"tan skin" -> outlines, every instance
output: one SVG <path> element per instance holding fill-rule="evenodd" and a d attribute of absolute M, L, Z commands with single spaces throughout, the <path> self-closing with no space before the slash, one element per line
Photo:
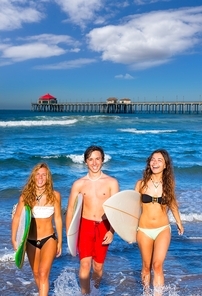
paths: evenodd
<path fill-rule="evenodd" d="M 36 284 L 39 290 L 39 296 L 47 296 L 49 289 L 49 276 L 52 264 L 55 257 L 60 257 L 62 250 L 62 229 L 61 206 L 61 201 L 60 192 L 54 191 L 56 198 L 54 204 L 54 214 L 48 218 L 32 218 L 31 223 L 28 239 L 39 240 L 53 234 L 54 230 L 52 221 L 54 217 L 57 234 L 57 241 L 51 238 L 45 243 L 41 249 L 36 248 L 27 241 L 26 250 L 30 265 L 32 269 Z M 14 250 L 17 250 L 17 246 L 16 237 L 17 230 L 21 213 L 24 206 L 23 198 L 24 197 L 20 196 L 15 215 L 14 215 L 12 223 L 12 242 Z M 36 187 L 36 191 L 37 197 L 44 192 L 46 187 L 46 168 L 40 168 L 37 172 L 35 177 Z M 46 203 L 46 194 L 44 193 L 41 198 L 39 205 L 36 201 L 35 205 L 46 206 L 53 206 Z"/>
<path fill-rule="evenodd" d="M 74 182 L 71 191 L 69 198 L 66 219 L 66 229 L 67 233 L 71 222 L 73 215 L 75 200 L 79 193 L 82 193 L 83 197 L 83 207 L 82 216 L 88 220 L 99 221 L 106 219 L 102 205 L 108 198 L 119 191 L 119 186 L 117 180 L 101 172 L 101 168 L 103 163 L 100 151 L 93 151 L 88 159 L 87 158 L 86 164 L 88 168 L 88 175 Z M 80 277 L 81 294 L 90 294 L 90 277 L 91 265 L 92 263 L 93 271 L 92 278 L 96 283 L 96 287 L 98 287 L 103 273 L 103 263 L 99 263 L 93 260 L 92 262 L 92 257 L 86 257 L 88 258 L 83 258 L 80 262 L 79 279 Z M 110 244 L 112 241 L 114 232 L 112 228 L 105 234 L 103 244 Z"/>
<path fill-rule="evenodd" d="M 149 288 L 151 279 L 151 270 L 152 268 L 154 273 L 153 284 L 154 287 L 163 287 L 164 281 L 163 265 L 169 246 L 171 238 L 171 235 L 169 227 L 166 227 L 157 237 L 155 240 L 152 239 L 140 230 L 137 233 L 137 240 L 140 250 L 142 258 L 142 281 L 145 288 Z M 167 213 L 167 208 L 164 206 L 163 210 L 162 206 L 156 202 L 154 203 L 142 203 L 142 213 L 139 222 L 139 227 L 144 228 L 150 229 L 157 228 L 168 225 L 169 221 Z M 150 167 L 152 171 L 152 180 L 158 184 L 158 188 L 156 188 L 151 180 L 149 180 L 147 188 L 143 193 L 145 193 L 149 195 L 158 197 L 162 196 L 162 177 L 163 171 L 166 166 L 165 161 L 161 153 L 155 153 L 152 158 L 150 162 Z M 178 226 L 179 234 L 183 234 L 184 230 L 180 217 L 178 209 L 176 206 L 171 206 L 171 210 L 174 217 Z M 135 188 L 136 191 L 140 192 L 141 184 L 142 180 L 139 180 L 136 185 Z M 161 295 L 161 292 L 156 292 L 155 296 L 156 295 Z"/>

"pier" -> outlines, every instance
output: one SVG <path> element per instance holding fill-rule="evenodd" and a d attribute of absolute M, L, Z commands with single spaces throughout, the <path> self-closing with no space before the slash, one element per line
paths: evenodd
<path fill-rule="evenodd" d="M 119 103 L 99 102 L 83 102 L 77 103 L 79 102 L 59 103 L 46 103 L 48 104 L 40 103 L 31 103 L 31 110 L 37 112 L 57 112 L 80 113 L 93 113 L 116 114 L 138 114 L 142 113 L 159 114 L 202 114 L 202 101 L 189 101 L 183 102 L 135 102 L 123 103 L 117 102 Z"/>

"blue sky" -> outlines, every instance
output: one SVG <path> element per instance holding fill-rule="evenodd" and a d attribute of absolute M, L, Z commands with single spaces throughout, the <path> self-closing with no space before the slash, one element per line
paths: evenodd
<path fill-rule="evenodd" d="M 59 102 L 89 102 L 106 101 L 108 97 L 129 98 L 133 101 L 198 101 L 202 99 L 202 0 L 122 0 L 32 0 L 0 0 L 0 109 L 30 109 L 31 103 L 36 102 L 40 96 L 49 93 L 57 98 Z"/>

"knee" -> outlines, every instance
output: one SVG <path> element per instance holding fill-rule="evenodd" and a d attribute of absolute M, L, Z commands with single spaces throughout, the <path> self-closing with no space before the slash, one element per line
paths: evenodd
<path fill-rule="evenodd" d="M 149 274 L 150 273 L 151 269 L 150 265 L 149 265 L 145 263 L 143 263 L 142 268 L 142 273 L 147 274 Z"/>
<path fill-rule="evenodd" d="M 103 264 L 98 263 L 94 262 L 93 264 L 93 268 L 94 272 L 99 274 L 102 273 L 103 269 Z"/>
<path fill-rule="evenodd" d="M 153 266 L 152 266 L 154 273 L 158 274 L 162 273 L 163 267 L 163 266 L 162 262 L 158 261 L 154 261 L 156 262 L 153 262 Z"/>
<path fill-rule="evenodd" d="M 81 260 L 80 265 L 80 270 L 90 271 L 91 267 L 91 262 L 87 261 L 82 262 Z"/>
<path fill-rule="evenodd" d="M 38 277 L 41 283 L 42 282 L 43 282 L 47 280 L 48 276 L 48 274 L 49 274 L 47 270 L 41 269 L 39 269 L 38 276 Z"/>
<path fill-rule="evenodd" d="M 143 267 L 142 270 L 142 276 L 148 276 L 150 274 L 151 270 L 151 269 L 147 267 Z"/>
<path fill-rule="evenodd" d="M 37 280 L 39 279 L 39 274 L 38 270 L 33 270 L 33 274 L 36 281 Z"/>

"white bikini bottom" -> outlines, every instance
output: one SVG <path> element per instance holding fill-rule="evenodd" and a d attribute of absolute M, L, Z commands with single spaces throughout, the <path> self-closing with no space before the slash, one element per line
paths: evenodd
<path fill-rule="evenodd" d="M 168 225 L 167 225 L 157 228 L 150 229 L 138 227 L 137 230 L 137 231 L 141 231 L 142 232 L 152 239 L 155 240 L 157 237 L 164 229 L 169 228 L 171 233 L 171 227 L 169 223 Z"/>

